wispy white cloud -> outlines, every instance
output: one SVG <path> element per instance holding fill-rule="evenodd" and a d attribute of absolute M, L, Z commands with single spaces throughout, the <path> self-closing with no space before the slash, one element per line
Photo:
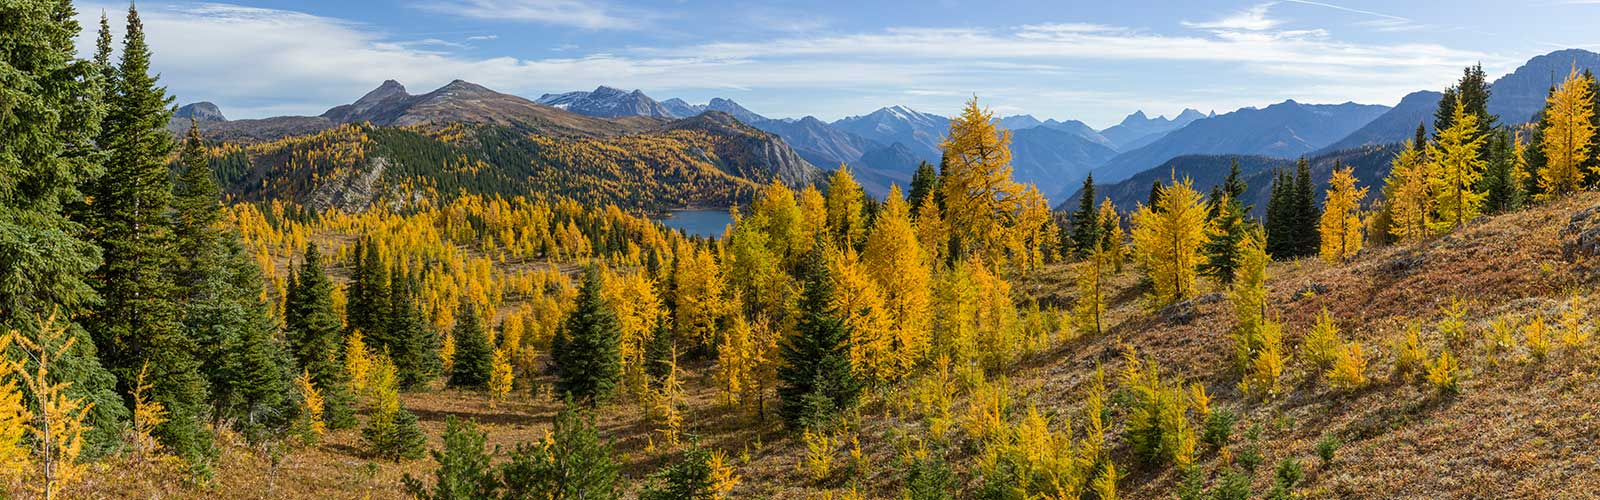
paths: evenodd
<path fill-rule="evenodd" d="M 657 17 L 657 13 L 636 9 L 624 9 L 612 6 L 601 0 L 431 0 L 417 5 L 420 9 L 440 14 L 495 21 L 514 21 L 597 30 L 636 29 L 644 28 Z"/>
<path fill-rule="evenodd" d="M 1257 31 L 1271 29 L 1279 25 L 1281 21 L 1268 17 L 1270 8 L 1278 2 L 1269 2 L 1256 5 L 1216 20 L 1199 22 L 1183 21 L 1183 25 L 1191 28 L 1225 30 L 1248 30 Z"/>

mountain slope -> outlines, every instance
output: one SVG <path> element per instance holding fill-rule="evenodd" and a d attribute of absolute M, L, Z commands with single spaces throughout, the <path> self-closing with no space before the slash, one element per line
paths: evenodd
<path fill-rule="evenodd" d="M 1114 150 L 1073 133 L 1045 126 L 1012 131 L 1012 159 L 1013 177 L 1020 182 L 1033 183 L 1048 197 L 1081 183 L 1093 168 L 1117 154 Z"/>
<path fill-rule="evenodd" d="M 1512 125 L 1531 121 L 1544 106 L 1550 85 L 1565 78 L 1570 69 L 1600 71 L 1600 54 L 1578 49 L 1567 49 L 1534 57 L 1512 72 L 1492 81 L 1488 112 L 1496 115 L 1499 123 Z M 1396 107 L 1366 126 L 1323 150 L 1328 151 L 1365 145 L 1401 142 L 1413 137 L 1416 124 L 1420 121 L 1431 131 L 1440 93 L 1430 91 L 1421 91 L 1406 96 Z"/>
<path fill-rule="evenodd" d="M 810 116 L 795 121 L 765 120 L 751 124 L 757 128 L 778 135 L 815 164 L 830 169 L 841 163 L 853 163 L 860 159 L 868 150 L 876 149 L 883 146 L 854 134 L 846 133 Z"/>
<path fill-rule="evenodd" d="M 663 120 L 643 117 L 603 119 L 586 116 L 539 104 L 517 96 L 500 93 L 459 79 L 424 95 L 410 95 L 399 82 L 389 80 L 351 104 L 337 106 L 316 117 L 288 116 L 262 119 L 200 122 L 201 129 L 209 139 L 244 143 L 270 141 L 293 136 L 321 132 L 343 124 L 369 123 L 380 126 L 440 125 L 453 123 L 483 125 L 509 126 L 535 133 L 559 137 L 607 137 L 640 132 L 659 127 Z M 188 125 L 188 120 L 172 120 L 168 130 L 183 131 Z"/>
<path fill-rule="evenodd" d="M 600 85 L 595 90 L 587 92 L 579 91 L 556 94 L 545 94 L 534 102 L 541 104 L 562 109 L 587 116 L 602 118 L 617 118 L 631 116 L 640 116 L 658 118 L 680 118 L 639 90 L 628 91 Z"/>
<path fill-rule="evenodd" d="M 906 146 L 921 160 L 937 163 L 940 156 L 939 143 L 948 131 L 950 121 L 947 117 L 918 112 L 901 105 L 883 108 L 866 115 L 847 117 L 831 123 L 833 127 L 882 144 L 892 144 L 898 142 Z"/>
<path fill-rule="evenodd" d="M 1511 73 L 1494 80 L 1487 112 L 1499 116 L 1500 122 L 1513 124 L 1530 121 L 1542 109 L 1551 86 L 1564 80 L 1574 65 L 1580 73 L 1585 70 L 1600 71 L 1600 54 L 1580 49 L 1566 49 L 1534 57 Z"/>
<path fill-rule="evenodd" d="M 1168 134 L 1147 146 L 1120 154 L 1095 170 L 1096 178 L 1111 182 L 1119 181 L 1181 155 L 1204 154 L 1235 154 L 1292 157 L 1312 152 L 1336 141 L 1365 125 L 1389 109 L 1385 106 L 1348 103 L 1333 105 L 1307 105 L 1290 100 L 1259 109 L 1248 108 L 1194 122 Z"/>
<path fill-rule="evenodd" d="M 1335 143 L 1320 149 L 1318 153 L 1328 152 L 1365 146 L 1397 143 L 1414 137 L 1416 128 L 1421 123 L 1430 134 L 1433 130 L 1434 113 L 1442 96 L 1440 92 L 1426 91 L 1419 91 L 1406 96 L 1394 107 L 1376 118 L 1371 122 Z"/>
<path fill-rule="evenodd" d="M 1127 117 L 1119 124 L 1100 131 L 1101 135 L 1111 142 L 1112 147 L 1120 151 L 1132 150 L 1154 141 L 1172 130 L 1176 130 L 1208 116 L 1198 111 L 1186 108 L 1175 118 L 1169 119 L 1162 115 L 1152 119 L 1147 117 L 1143 111 L 1137 111 Z"/>

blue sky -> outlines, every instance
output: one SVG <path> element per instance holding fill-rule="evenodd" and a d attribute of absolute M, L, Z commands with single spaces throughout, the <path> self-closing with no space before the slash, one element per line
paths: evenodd
<path fill-rule="evenodd" d="M 1560 0 L 1424 2 L 1360 1 L 1186 2 L 1112 1 L 826 1 L 412 0 L 386 1 L 240 0 L 230 3 L 140 2 L 162 83 L 183 103 L 210 99 L 232 119 L 315 113 L 353 100 L 388 78 L 419 94 L 459 78 L 525 97 L 608 85 L 697 102 L 726 96 L 765 116 L 835 119 L 898 103 L 930 113 L 951 114 L 972 94 L 1002 114 L 1028 113 L 1043 118 L 1080 119 L 1098 128 L 1112 125 L 1134 110 L 1171 115 L 1186 107 L 1222 112 L 1292 99 L 1314 103 L 1358 102 L 1391 105 L 1413 90 L 1444 88 L 1466 64 L 1481 61 L 1493 79 L 1531 57 L 1561 48 L 1600 50 L 1600 35 L 1591 21 L 1600 18 L 1600 0 Z M 120 35 L 126 3 L 77 2 L 85 27 L 79 48 L 87 53 L 102 8 Z"/>

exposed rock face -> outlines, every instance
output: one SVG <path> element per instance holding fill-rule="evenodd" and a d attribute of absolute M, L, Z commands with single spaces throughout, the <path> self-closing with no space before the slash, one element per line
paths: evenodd
<path fill-rule="evenodd" d="M 309 200 L 309 205 L 319 212 L 333 208 L 351 212 L 358 212 L 367 210 L 376 198 L 380 180 L 389 165 L 389 161 L 383 157 L 373 157 L 364 163 L 365 170 L 352 173 L 341 178 L 332 179 L 320 185 L 313 191 Z"/>
<path fill-rule="evenodd" d="M 180 107 L 173 116 L 174 121 L 187 121 L 191 118 L 197 122 L 213 122 L 228 121 L 218 106 L 213 103 L 205 101 L 201 101 Z"/>

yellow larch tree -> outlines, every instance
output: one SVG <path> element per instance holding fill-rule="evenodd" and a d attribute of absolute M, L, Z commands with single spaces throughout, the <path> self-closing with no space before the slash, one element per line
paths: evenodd
<path fill-rule="evenodd" d="M 497 401 L 504 401 L 512 389 L 514 382 L 514 373 L 511 360 L 510 346 L 504 346 L 494 350 L 491 362 L 491 371 L 488 385 L 489 391 L 491 408 Z"/>
<path fill-rule="evenodd" d="M 896 375 L 907 374 L 928 355 L 931 344 L 930 288 L 932 273 L 910 218 L 909 207 L 897 186 L 892 186 L 885 203 L 867 240 L 865 254 L 866 270 L 881 290 L 893 342 L 892 351 L 896 362 Z"/>
<path fill-rule="evenodd" d="M 364 336 L 360 329 L 351 331 L 346 337 L 346 343 L 344 347 L 344 368 L 352 388 L 359 394 L 366 392 L 368 382 L 368 377 L 372 364 L 372 354 L 368 349 L 364 341 Z"/>
<path fill-rule="evenodd" d="M 946 161 L 939 189 L 944 201 L 944 218 L 962 253 L 976 253 L 992 263 L 1005 263 L 1019 229 L 1025 232 L 1037 229 L 1021 227 L 1025 208 L 1024 187 L 1012 179 L 1010 142 L 1011 132 L 1000 129 L 995 122 L 993 112 L 979 107 L 977 99 L 973 98 L 967 102 L 961 114 L 951 121 L 949 134 L 941 144 Z M 1025 256 L 1008 256 L 1017 258 L 1026 260 Z"/>
<path fill-rule="evenodd" d="M 864 192 L 851 173 L 848 165 L 841 164 L 830 178 L 826 198 L 827 230 L 832 244 L 839 248 L 849 247 L 854 248 L 862 242 L 866 233 L 865 221 L 863 217 L 864 199 Z"/>
<path fill-rule="evenodd" d="M 1239 242 L 1240 270 L 1230 297 L 1235 313 L 1236 323 L 1229 336 L 1233 344 L 1234 368 L 1243 374 L 1239 387 L 1242 392 L 1257 397 L 1269 397 L 1278 393 L 1279 381 L 1285 363 L 1282 348 L 1282 327 L 1266 315 L 1266 269 L 1271 257 L 1265 252 L 1265 235 L 1258 229 Z"/>
<path fill-rule="evenodd" d="M 154 434 L 157 427 L 169 420 L 169 415 L 163 403 L 150 399 L 153 384 L 146 381 L 148 373 L 148 361 L 141 368 L 131 389 L 132 408 L 133 412 L 130 432 L 131 450 L 135 460 L 146 460 L 158 450 L 160 445 Z"/>
<path fill-rule="evenodd" d="M 675 322 L 678 338 L 704 349 L 714 349 L 717 338 L 718 323 L 730 310 L 725 292 L 725 284 L 714 255 L 709 251 L 684 243 L 678 248 L 675 274 L 676 286 L 675 295 L 676 313 Z"/>
<path fill-rule="evenodd" d="M 1429 228 L 1441 235 L 1461 227 L 1479 215 L 1486 193 L 1476 190 L 1476 186 L 1487 163 L 1480 155 L 1486 137 L 1477 135 L 1477 123 L 1483 118 L 1466 112 L 1465 106 L 1458 102 L 1454 107 L 1452 126 L 1439 132 L 1439 139 L 1426 147 L 1430 167 L 1429 184 L 1434 194 L 1437 216 Z"/>
<path fill-rule="evenodd" d="M 978 356 L 976 324 L 972 319 L 976 314 L 978 291 L 974 283 L 972 266 L 968 260 L 960 260 L 938 273 L 934 285 L 933 309 L 935 321 L 934 326 L 934 352 L 945 357 L 958 364 L 966 364 Z"/>
<path fill-rule="evenodd" d="M 812 248 L 813 243 L 818 236 L 826 233 L 828 225 L 826 198 L 815 185 L 808 185 L 799 193 L 798 202 L 800 217 L 798 227 L 793 237 L 798 242 L 797 255 L 803 255 Z"/>
<path fill-rule="evenodd" d="M 645 349 L 657 328 L 664 320 L 665 314 L 654 284 L 644 271 L 637 270 L 619 273 L 604 268 L 601 274 L 602 284 L 601 291 L 602 299 L 615 314 L 617 321 L 618 346 L 624 382 L 630 394 L 636 397 L 642 395 L 646 384 Z"/>
<path fill-rule="evenodd" d="M 1059 229 L 1053 218 L 1053 213 L 1047 201 L 1034 185 L 1029 184 L 1024 186 L 1017 200 L 1018 210 L 1008 244 L 1009 253 L 1012 257 L 1012 262 L 1016 269 L 1025 272 L 1036 269 L 1048 261 L 1054 260 L 1054 254 L 1059 245 Z"/>
<path fill-rule="evenodd" d="M 320 391 L 315 386 L 307 370 L 303 370 L 301 375 L 295 379 L 295 385 L 300 397 L 300 414 L 295 423 L 295 428 L 303 443 L 309 445 L 317 443 L 326 431 L 326 426 L 323 416 L 325 403 Z"/>
<path fill-rule="evenodd" d="M 1582 167 L 1592 156 L 1592 140 L 1595 134 L 1593 83 L 1589 76 L 1578 73 L 1574 65 L 1565 81 L 1548 96 L 1545 118 L 1548 124 L 1544 132 L 1542 146 L 1545 162 L 1538 173 L 1542 199 L 1548 199 L 1569 194 L 1581 188 L 1583 174 Z"/>
<path fill-rule="evenodd" d="M 839 251 L 829 251 L 828 256 L 829 273 L 834 281 L 835 291 L 833 298 L 835 307 L 849 329 L 851 365 L 857 377 L 865 381 L 889 380 L 898 376 L 900 363 L 896 360 L 893 352 L 894 340 L 888 315 L 884 309 L 885 302 L 877 283 L 870 277 L 855 251 L 849 247 Z"/>
<path fill-rule="evenodd" d="M 47 499 L 56 498 L 61 491 L 81 477 L 85 466 L 78 461 L 83 443 L 83 433 L 91 429 L 84 421 L 95 403 L 69 397 L 66 391 L 71 387 L 71 382 L 55 382 L 51 372 L 60 358 L 73 347 L 78 338 L 68 334 L 67 326 L 58 323 L 53 314 L 41 322 L 36 337 L 31 339 L 23 335 L 11 335 L 18 351 L 33 364 L 31 372 L 23 368 L 20 378 L 26 390 L 34 399 L 32 423 L 27 426 L 39 470 L 35 480 L 26 482 L 25 486 Z"/>
<path fill-rule="evenodd" d="M 768 244 L 773 253 L 781 260 L 787 263 L 792 263 L 802 254 L 811 247 L 812 241 L 806 238 L 803 228 L 803 216 L 794 191 L 779 180 L 774 179 L 753 202 L 750 209 L 751 216 L 760 218 L 762 228 L 769 237 Z"/>
<path fill-rule="evenodd" d="M 975 326 L 977 353 L 981 354 L 978 358 L 992 368 L 1012 360 L 1023 349 L 1018 311 L 1012 297 L 1012 285 L 993 265 L 974 255 L 969 262 L 972 283 L 976 292 L 973 319 Z"/>
<path fill-rule="evenodd" d="M 23 375 L 23 363 L 10 359 L 9 355 L 14 336 L 19 335 L 15 330 L 0 336 L 0 481 L 15 479 L 22 471 L 30 466 L 30 448 L 22 441 L 27 433 L 27 427 L 32 415 L 23 400 L 23 396 L 18 378 Z"/>
<path fill-rule="evenodd" d="M 1156 207 L 1140 205 L 1132 217 L 1132 237 L 1136 258 L 1154 285 L 1148 297 L 1154 307 L 1161 307 L 1190 298 L 1197 292 L 1197 267 L 1201 260 L 1200 248 L 1205 240 L 1207 210 L 1201 195 L 1193 189 L 1191 180 L 1187 178 L 1165 187 Z"/>
<path fill-rule="evenodd" d="M 1387 201 L 1392 217 L 1389 233 L 1402 243 L 1413 243 L 1431 234 L 1430 226 L 1433 220 L 1432 215 L 1435 201 L 1432 189 L 1428 181 L 1429 170 L 1422 153 L 1408 140 L 1391 163 L 1391 172 L 1386 181 L 1386 189 L 1390 197 Z"/>
<path fill-rule="evenodd" d="M 1076 291 L 1078 296 L 1072 317 L 1075 329 L 1079 334 L 1097 336 L 1104 332 L 1103 319 L 1107 309 L 1104 291 L 1105 279 L 1111 266 L 1110 252 L 1102 248 L 1093 252 L 1082 262 L 1077 264 Z"/>
<path fill-rule="evenodd" d="M 924 251 L 924 257 L 928 266 L 935 269 L 942 265 L 947 248 L 948 231 L 940 210 L 933 197 L 928 195 L 917 209 L 916 228 L 916 234 L 920 246 Z"/>
<path fill-rule="evenodd" d="M 1122 227 L 1121 216 L 1108 196 L 1103 201 L 1099 208 L 1098 217 L 1102 232 L 1101 248 L 1105 253 L 1110 265 L 1110 270 L 1112 274 L 1120 273 L 1127 253 L 1125 241 L 1126 235 Z"/>
<path fill-rule="evenodd" d="M 1345 260 L 1359 252 L 1363 245 L 1363 225 L 1359 211 L 1361 200 L 1365 198 L 1369 188 L 1356 186 L 1357 181 L 1353 173 L 1353 168 L 1347 166 L 1335 170 L 1329 182 L 1319 228 L 1321 238 L 1320 253 L 1323 259 L 1329 262 L 1337 262 Z"/>

